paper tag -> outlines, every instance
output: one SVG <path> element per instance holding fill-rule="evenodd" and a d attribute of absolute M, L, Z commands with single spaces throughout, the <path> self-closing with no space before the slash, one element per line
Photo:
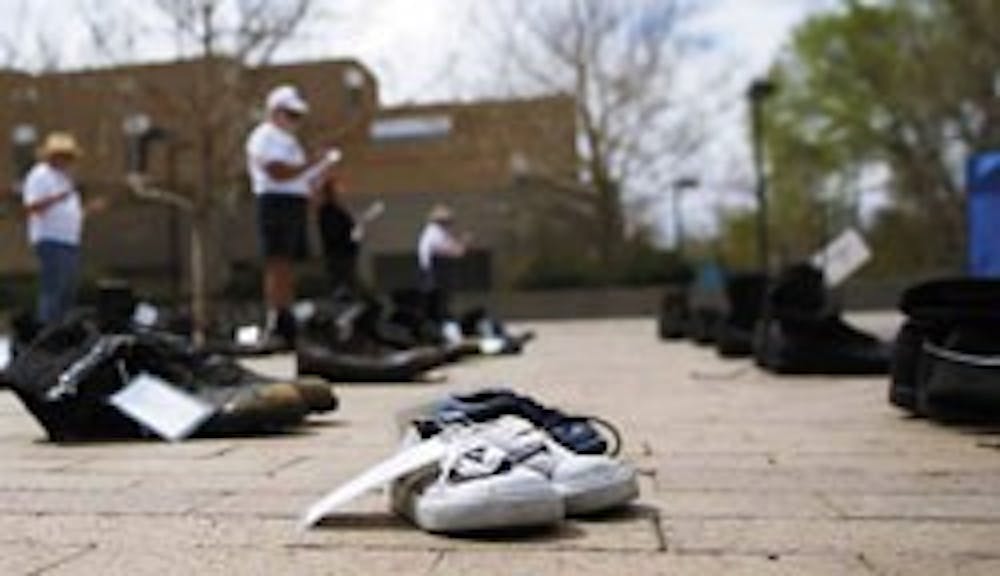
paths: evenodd
<path fill-rule="evenodd" d="M 494 337 L 490 337 L 486 338 L 482 338 L 479 343 L 480 354 L 492 356 L 500 355 L 503 351 L 505 347 L 505 342 L 503 339 Z"/>
<path fill-rule="evenodd" d="M 306 322 L 317 314 L 317 305 L 312 301 L 303 301 L 295 304 L 292 309 L 292 314 L 297 321 L 302 322 Z"/>
<path fill-rule="evenodd" d="M 133 314 L 133 323 L 139 326 L 149 328 L 154 327 L 158 321 L 159 317 L 159 313 L 156 307 L 146 303 L 141 303 L 137 305 Z"/>
<path fill-rule="evenodd" d="M 362 215 L 361 222 L 365 224 L 371 223 L 383 216 L 386 210 L 386 206 L 384 202 L 380 201 L 376 201 L 370 205 Z"/>
<path fill-rule="evenodd" d="M 127 416 L 168 441 L 177 442 L 187 437 L 214 414 L 214 410 L 210 405 L 156 377 L 148 374 L 143 374 L 131 380 L 127 386 L 108 399 L 111 404 Z"/>
<path fill-rule="evenodd" d="M 441 460 L 446 452 L 446 445 L 438 436 L 401 451 L 387 460 L 373 467 L 359 476 L 331 492 L 310 507 L 302 517 L 299 525 L 300 529 L 307 529 L 356 498 L 370 491 L 383 486 L 410 473 Z"/>
<path fill-rule="evenodd" d="M 0 337 L 0 370 L 5 370 L 8 366 L 10 362 L 12 353 L 10 340 L 4 337 Z"/>
<path fill-rule="evenodd" d="M 256 326 L 245 326 L 237 328 L 235 336 L 236 343 L 243 346 L 252 346 L 258 344 L 262 337 L 262 331 L 260 327 Z"/>
<path fill-rule="evenodd" d="M 849 228 L 810 260 L 813 265 L 823 271 L 827 286 L 835 287 L 840 285 L 865 265 L 872 257 L 871 251 L 861 235 L 855 228 Z"/>
<path fill-rule="evenodd" d="M 461 344 L 464 339 L 461 328 L 457 322 L 449 321 L 450 322 L 445 322 L 442 328 L 442 334 L 446 342 L 453 345 Z"/>

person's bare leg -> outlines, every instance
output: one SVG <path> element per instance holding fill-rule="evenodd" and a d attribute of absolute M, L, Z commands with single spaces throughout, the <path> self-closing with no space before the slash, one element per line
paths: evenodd
<path fill-rule="evenodd" d="M 266 261 L 264 275 L 264 284 L 265 300 L 268 308 L 267 329 L 272 331 L 277 327 L 278 315 L 288 310 L 292 305 L 294 298 L 294 280 L 291 262 L 287 259 L 273 258 Z"/>

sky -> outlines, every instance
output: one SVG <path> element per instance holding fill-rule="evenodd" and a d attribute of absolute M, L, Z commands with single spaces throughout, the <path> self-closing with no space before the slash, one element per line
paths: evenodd
<path fill-rule="evenodd" d="M 321 17 L 306 28 L 300 40 L 279 55 L 283 60 L 355 57 L 374 70 L 379 79 L 383 104 L 473 99 L 489 95 L 486 43 L 481 36 L 495 24 L 475 19 L 483 2 L 535 2 L 547 0 L 321 0 Z M 714 114 L 708 131 L 714 136 L 691 170 L 702 183 L 702 193 L 685 201 L 686 228 L 711 232 L 718 206 L 746 204 L 750 161 L 743 91 L 753 78 L 765 72 L 787 42 L 794 27 L 813 14 L 829 8 L 839 0 L 694 0 L 698 9 L 687 25 L 691 32 L 704 40 L 707 48 L 683 64 L 683 81 L 699 89 L 717 76 L 727 75 L 725 84 L 712 87 L 723 107 Z M 0 13 L 10 15 L 0 21 L 0 37 L 13 38 L 23 46 L 32 45 L 32 29 L 41 28 L 47 37 L 59 39 L 50 48 L 64 65 L 77 66 L 90 64 L 88 33 L 74 9 L 84 3 L 109 11 L 129 0 L 0 0 Z M 672 229 L 664 201 L 652 218 L 662 230 Z M 152 57 L 170 53 L 171 47 L 145 43 L 140 48 Z M 39 53 L 28 48 L 29 61 Z"/>
<path fill-rule="evenodd" d="M 457 76 L 459 93 L 474 94 L 474 87 L 466 86 L 462 74 L 475 64 L 476 53 L 463 53 L 464 36 L 478 25 L 470 21 L 472 8 L 479 0 L 352 0 L 345 3 L 344 12 L 351 13 L 346 4 L 375 6 L 361 12 L 359 25 L 351 38 L 328 37 L 323 40 L 332 53 L 359 56 L 381 74 L 386 101 L 421 100 L 450 96 L 456 87 L 442 82 L 444 71 L 452 69 Z M 698 0 L 702 7 L 689 25 L 712 38 L 714 48 L 709 59 L 714 67 L 730 67 L 745 71 L 743 75 L 749 78 L 766 70 L 794 27 L 810 15 L 831 5 L 831 0 Z"/>

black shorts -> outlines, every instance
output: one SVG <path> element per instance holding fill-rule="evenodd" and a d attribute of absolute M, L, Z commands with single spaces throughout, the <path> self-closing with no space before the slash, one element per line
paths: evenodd
<path fill-rule="evenodd" d="M 309 257 L 308 240 L 308 200 L 303 197 L 280 194 L 264 194 L 257 196 L 257 220 L 261 251 L 264 258 L 283 258 L 295 261 L 303 261 Z"/>

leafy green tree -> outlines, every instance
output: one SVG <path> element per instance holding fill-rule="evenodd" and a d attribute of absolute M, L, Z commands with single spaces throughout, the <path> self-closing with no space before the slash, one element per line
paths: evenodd
<path fill-rule="evenodd" d="M 792 253 L 812 248 L 832 230 L 857 216 L 861 177 L 881 168 L 889 174 L 887 185 L 894 207 L 892 230 L 902 230 L 899 217 L 927 227 L 921 241 L 905 244 L 879 233 L 885 250 L 922 252 L 919 258 L 898 258 L 899 263 L 914 262 L 937 267 L 956 267 L 964 254 L 965 212 L 963 182 L 965 159 L 971 151 L 1000 145 L 1000 38 L 993 28 L 1000 19 L 1000 3 L 988 0 L 888 0 L 878 3 L 845 0 L 841 10 L 813 18 L 796 30 L 792 42 L 773 68 L 773 76 L 781 90 L 769 106 L 766 128 L 767 157 L 772 179 L 773 227 L 777 245 Z"/>

